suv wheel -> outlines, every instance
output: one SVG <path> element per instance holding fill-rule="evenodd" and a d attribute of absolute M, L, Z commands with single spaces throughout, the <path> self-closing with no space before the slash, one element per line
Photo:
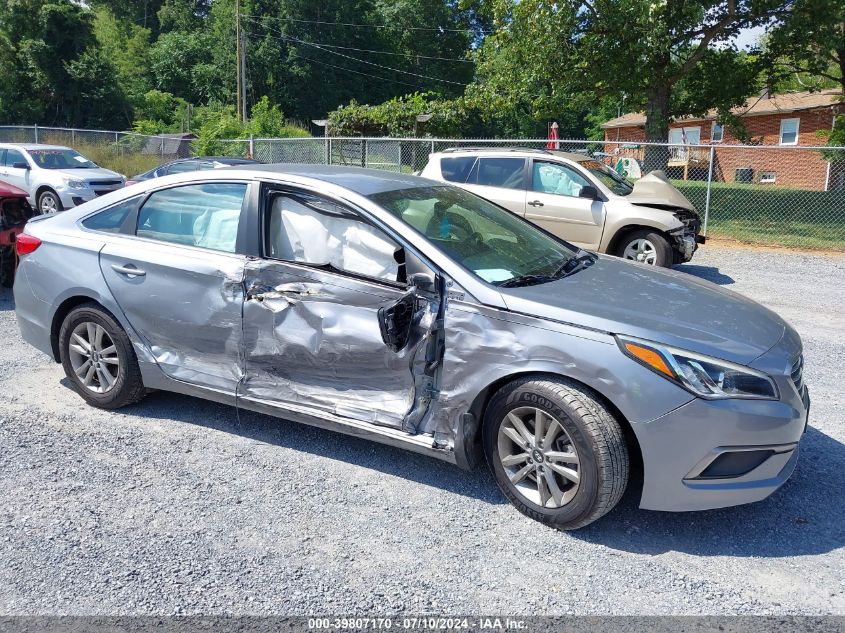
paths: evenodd
<path fill-rule="evenodd" d="M 550 526 L 570 530 L 586 526 L 610 511 L 622 497 L 628 481 L 629 458 L 621 428 L 615 418 L 589 389 L 562 378 L 526 378 L 509 383 L 495 395 L 486 411 L 483 430 L 483 442 L 486 458 L 502 491 L 523 514 Z"/>
<path fill-rule="evenodd" d="M 671 266 L 674 260 L 673 249 L 663 235 L 653 230 L 638 230 L 625 235 L 619 243 L 616 254 L 625 259 L 644 263 L 650 265 L 666 267 Z"/>
<path fill-rule="evenodd" d="M 59 345 L 61 361 L 66 374 L 77 392 L 91 405 L 102 408 L 115 409 L 141 400 L 146 394 L 136 356 L 129 338 L 113 316 L 96 304 L 89 303 L 74 308 L 64 320 L 59 335 Z"/>
<path fill-rule="evenodd" d="M 39 195 L 38 200 L 38 210 L 40 214 L 50 214 L 59 212 L 63 210 L 63 207 L 60 199 L 56 193 L 50 190 L 46 190 Z"/>

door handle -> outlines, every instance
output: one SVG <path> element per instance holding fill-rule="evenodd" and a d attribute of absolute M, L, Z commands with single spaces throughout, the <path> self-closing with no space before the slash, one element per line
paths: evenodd
<path fill-rule="evenodd" d="M 120 274 L 131 276 L 145 276 L 146 272 L 131 265 L 122 266 L 114 264 L 111 267 L 114 271 Z"/>
<path fill-rule="evenodd" d="M 534 200 L 536 201 L 528 202 L 527 204 L 534 207 L 540 207 L 544 206 L 544 203 L 538 200 Z"/>

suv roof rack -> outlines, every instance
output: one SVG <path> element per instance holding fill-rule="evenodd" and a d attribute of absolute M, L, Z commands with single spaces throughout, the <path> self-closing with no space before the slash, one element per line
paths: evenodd
<path fill-rule="evenodd" d="M 468 146 L 466 147 L 454 147 L 441 150 L 441 153 L 445 153 L 467 151 L 501 151 L 524 152 L 534 152 L 548 154 L 554 153 L 550 150 L 539 148 L 511 147 L 478 147 Z"/>

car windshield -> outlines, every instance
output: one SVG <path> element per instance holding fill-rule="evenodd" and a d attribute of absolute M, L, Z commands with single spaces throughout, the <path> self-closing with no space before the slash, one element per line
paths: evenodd
<path fill-rule="evenodd" d="M 488 283 L 499 285 L 531 285 L 552 280 L 561 275 L 568 262 L 575 259 L 576 249 L 548 235 L 510 212 L 464 190 L 449 186 L 427 186 L 378 193 L 368 196 L 376 203 L 411 226 L 458 263 Z"/>
<path fill-rule="evenodd" d="M 34 150 L 29 150 L 29 154 L 39 167 L 46 169 L 77 169 L 96 168 L 97 165 L 74 150 L 70 149 L 38 149 Z"/>
<path fill-rule="evenodd" d="M 625 196 L 629 195 L 633 189 L 632 185 L 622 176 L 599 161 L 593 160 L 580 161 L 580 166 L 586 169 L 616 195 Z"/>

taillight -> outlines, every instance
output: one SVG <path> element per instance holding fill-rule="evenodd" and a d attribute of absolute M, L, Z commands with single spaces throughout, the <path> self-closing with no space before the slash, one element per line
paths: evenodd
<path fill-rule="evenodd" d="M 34 236 L 23 233 L 17 236 L 16 241 L 16 251 L 19 257 L 20 256 L 32 253 L 42 244 L 41 240 Z"/>

